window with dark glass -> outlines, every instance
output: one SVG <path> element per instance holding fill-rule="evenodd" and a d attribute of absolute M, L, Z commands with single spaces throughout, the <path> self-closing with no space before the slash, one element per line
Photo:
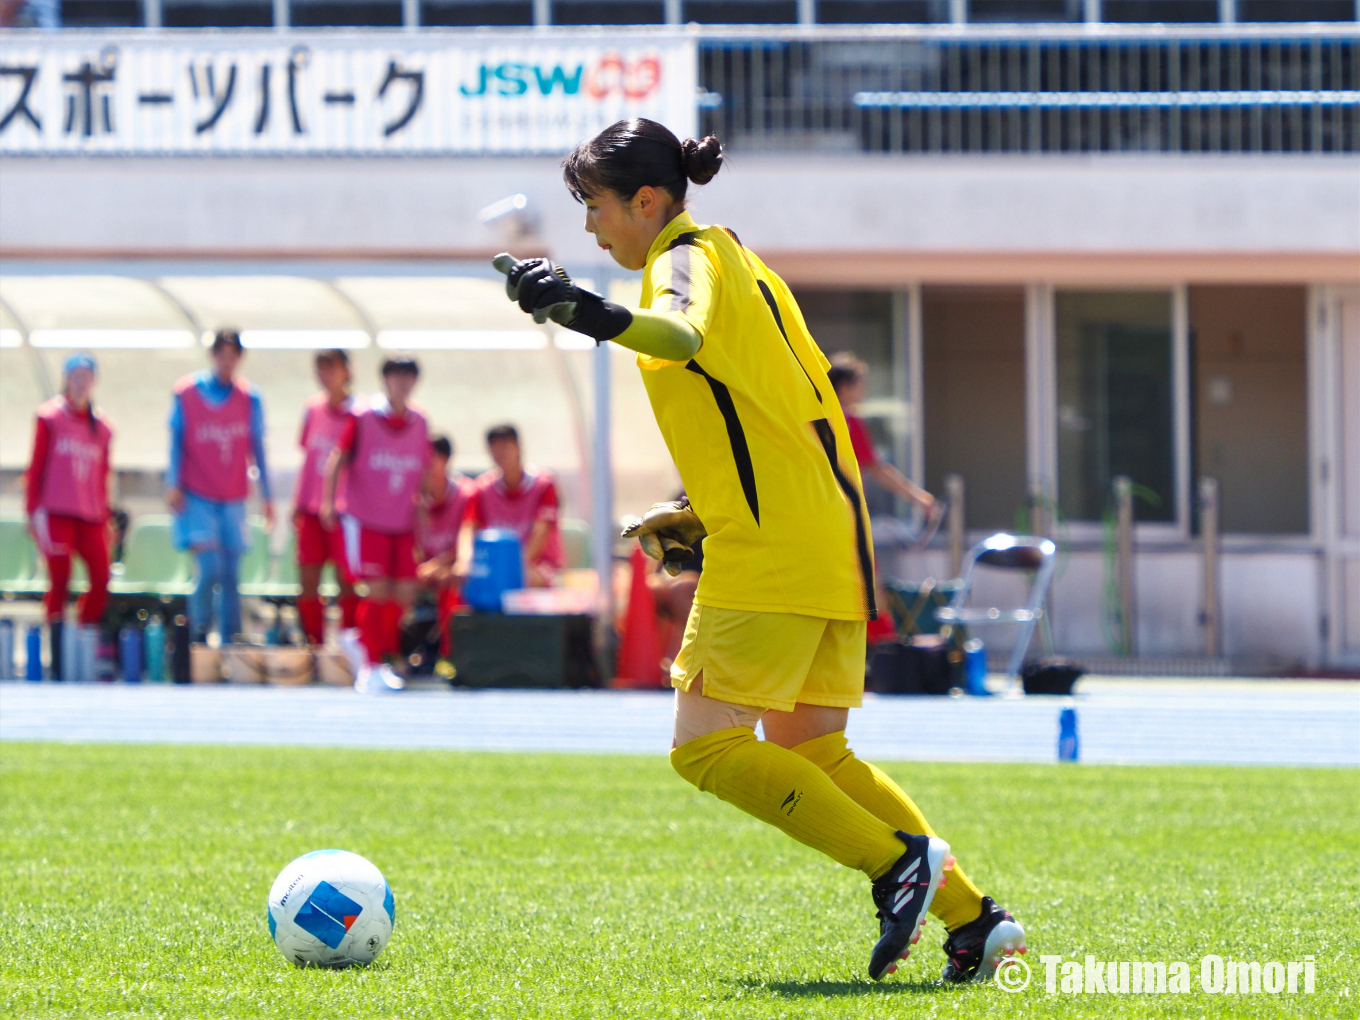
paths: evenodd
<path fill-rule="evenodd" d="M 1084 18 L 1084 5 L 1082 0 L 970 0 L 968 7 L 969 22 L 997 23 L 1042 22 L 1081 22 Z"/>
<path fill-rule="evenodd" d="M 399 0 L 292 0 L 290 15 L 292 27 L 396 27 L 402 24 L 402 6 Z"/>
<path fill-rule="evenodd" d="M 817 0 L 817 21 L 825 24 L 930 23 L 947 22 L 949 18 L 948 0 Z"/>
<path fill-rule="evenodd" d="M 1223 532 L 1280 534 L 1309 532 L 1309 463 L 1307 411 L 1306 292 L 1302 286 L 1191 286 L 1189 296 L 1195 475 L 1218 479 L 1221 528 Z"/>
<path fill-rule="evenodd" d="M 162 23 L 167 28 L 217 27 L 226 28 L 251 27 L 270 27 L 273 23 L 272 4 L 267 0 L 163 0 Z"/>
<path fill-rule="evenodd" d="M 1017 528 L 1017 514 L 1025 505 L 1027 486 L 1026 422 L 1025 295 L 1020 287 L 924 287 L 922 291 L 923 363 L 924 476 L 927 488 L 936 495 L 945 493 L 944 477 L 959 474 L 964 481 L 964 517 L 968 529 L 1009 530 Z"/>
<path fill-rule="evenodd" d="M 683 7 L 683 21 L 709 24 L 779 24 L 796 23 L 798 19 L 796 0 L 685 0 Z"/>
<path fill-rule="evenodd" d="M 1219 21 L 1220 13 L 1217 0 L 1103 0 L 1101 19 L 1108 23 L 1213 23 Z"/>
<path fill-rule="evenodd" d="M 141 26 L 144 22 L 141 0 L 65 0 L 60 5 L 61 23 L 66 28 L 123 27 Z"/>
<path fill-rule="evenodd" d="M 1354 0 L 1238 0 L 1237 17 L 1238 22 L 1299 22 L 1322 21 L 1354 21 L 1358 17 Z"/>
<path fill-rule="evenodd" d="M 552 0 L 551 15 L 553 23 L 560 25 L 633 25 L 660 24 L 665 22 L 664 3 L 660 0 Z"/>
<path fill-rule="evenodd" d="M 1071 291 L 1057 293 L 1055 308 L 1059 508 L 1065 518 L 1078 521 L 1100 521 L 1111 504 L 1113 478 L 1126 475 L 1135 484 L 1135 516 L 1142 521 L 1174 521 L 1176 513 L 1173 378 L 1172 301 L 1170 292 L 1115 292 Z"/>
<path fill-rule="evenodd" d="M 533 0 L 421 0 L 421 24 L 431 26 L 528 26 L 533 24 Z"/>

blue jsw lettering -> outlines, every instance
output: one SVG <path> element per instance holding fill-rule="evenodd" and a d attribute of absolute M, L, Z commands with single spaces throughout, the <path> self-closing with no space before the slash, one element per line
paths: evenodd
<path fill-rule="evenodd" d="M 560 65 L 554 65 L 546 73 L 543 67 L 513 63 L 504 63 L 497 65 L 480 65 L 475 85 L 463 84 L 459 91 L 466 96 L 481 96 L 490 92 L 505 96 L 523 95 L 529 91 L 531 82 L 536 85 L 540 93 L 545 96 L 551 95 L 559 86 L 564 95 L 575 95 L 579 92 L 584 68 L 578 64 L 570 74 Z"/>

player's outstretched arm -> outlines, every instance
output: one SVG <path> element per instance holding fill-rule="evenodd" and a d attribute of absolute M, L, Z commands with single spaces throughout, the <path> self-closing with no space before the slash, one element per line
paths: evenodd
<path fill-rule="evenodd" d="M 329 454 L 323 472 L 323 490 L 319 516 L 328 527 L 333 527 L 336 522 L 335 495 L 337 488 L 340 471 L 347 459 L 344 453 L 337 446 Z"/>
<path fill-rule="evenodd" d="M 507 276 L 507 296 L 540 323 L 550 320 L 602 342 L 611 341 L 643 354 L 670 361 L 687 361 L 697 353 L 702 343 L 701 335 L 681 317 L 648 310 L 630 310 L 576 285 L 562 267 L 546 259 L 517 260 L 504 252 L 493 260 L 493 265 Z"/>

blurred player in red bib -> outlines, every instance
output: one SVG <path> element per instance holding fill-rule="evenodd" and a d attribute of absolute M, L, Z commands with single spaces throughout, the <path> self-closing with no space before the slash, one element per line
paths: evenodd
<path fill-rule="evenodd" d="M 857 413 L 868 392 L 867 365 L 853 353 L 843 352 L 832 356 L 828 377 L 844 410 L 851 446 L 862 476 L 870 476 L 888 492 L 919 507 L 929 522 L 934 522 L 943 509 L 931 494 L 908 479 L 892 464 L 879 458 L 867 425 Z M 868 642 L 892 641 L 898 636 L 890 612 L 881 612 L 876 620 L 868 622 Z M 877 598 L 879 604 L 887 606 L 888 602 L 879 580 Z"/>
<path fill-rule="evenodd" d="M 224 643 L 237 640 L 242 630 L 240 598 L 238 588 L 240 558 L 250 549 L 252 538 L 246 515 L 252 464 L 267 527 L 273 526 L 273 509 L 265 446 L 265 418 L 259 390 L 236 374 L 245 351 L 238 331 L 224 327 L 215 333 L 211 347 L 212 369 L 185 376 L 176 384 L 169 423 L 170 441 L 166 499 L 175 514 L 173 536 L 177 549 L 192 551 L 195 559 L 195 587 L 187 602 L 192 637 L 195 642 L 206 641 L 216 609 L 219 636 Z"/>
<path fill-rule="evenodd" d="M 459 572 L 460 534 L 475 487 L 472 481 L 451 468 L 453 446 L 449 437 L 439 436 L 431 441 L 431 457 L 418 519 L 417 538 L 421 560 L 416 571 L 421 584 L 435 592 L 441 641 L 441 654 L 447 657 L 451 653 L 449 622 L 461 601 Z"/>
<path fill-rule="evenodd" d="M 353 399 L 350 394 L 351 374 L 348 355 L 341 349 L 319 351 L 315 359 L 315 372 L 323 391 L 312 397 L 305 406 L 299 441 L 305 457 L 297 479 L 294 514 L 301 593 L 296 604 L 302 628 L 309 642 L 317 646 L 325 642 L 325 613 L 318 591 L 323 568 L 328 561 L 335 566 L 345 631 L 356 627 L 358 603 L 346 559 L 341 529 L 337 526 L 327 527 L 320 519 L 327 463 L 352 415 Z M 337 513 L 344 513 L 346 473 L 343 468 L 335 486 L 334 502 Z"/>
<path fill-rule="evenodd" d="M 98 624 L 106 606 L 109 575 L 108 519 L 108 482 L 112 429 L 94 412 L 91 397 L 96 377 L 96 363 L 89 354 L 69 356 L 63 367 L 63 392 L 39 407 L 26 485 L 26 510 L 37 547 L 46 560 L 51 584 L 44 600 L 48 623 L 61 625 L 65 612 L 73 553 L 85 561 L 90 588 L 81 600 L 77 614 L 81 625 Z M 59 636 L 54 633 L 53 649 L 60 646 Z"/>
<path fill-rule="evenodd" d="M 531 587 L 551 586 L 564 562 L 558 525 L 559 496 L 554 479 L 548 471 L 529 472 L 524 468 L 517 429 L 507 424 L 489 429 L 486 438 L 488 451 L 496 467 L 477 478 L 467 517 L 474 529 L 503 528 L 519 535 L 526 567 L 526 583 Z"/>
<path fill-rule="evenodd" d="M 343 531 L 345 553 L 351 577 L 365 582 L 369 591 L 359 604 L 357 622 L 365 661 L 356 664 L 356 689 L 375 693 L 402 688 L 403 682 L 385 659 L 399 653 L 401 619 L 413 602 L 416 589 L 415 535 L 418 497 L 430 457 L 426 417 L 408 401 L 420 373 L 415 360 L 394 356 L 384 361 L 381 371 L 385 395 L 375 396 L 351 415 L 328 461 L 320 514 L 323 525 L 334 528 L 337 519 Z M 344 513 L 336 513 L 336 494 L 340 473 L 348 467 Z"/>

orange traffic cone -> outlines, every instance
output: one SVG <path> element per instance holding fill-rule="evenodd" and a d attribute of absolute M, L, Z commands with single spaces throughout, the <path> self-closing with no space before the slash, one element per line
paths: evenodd
<path fill-rule="evenodd" d="M 646 581 L 651 564 L 640 548 L 635 548 L 630 559 L 632 574 L 628 606 L 617 656 L 616 675 L 613 686 L 623 688 L 658 688 L 664 686 L 661 667 L 661 650 L 658 634 L 655 598 Z"/>

